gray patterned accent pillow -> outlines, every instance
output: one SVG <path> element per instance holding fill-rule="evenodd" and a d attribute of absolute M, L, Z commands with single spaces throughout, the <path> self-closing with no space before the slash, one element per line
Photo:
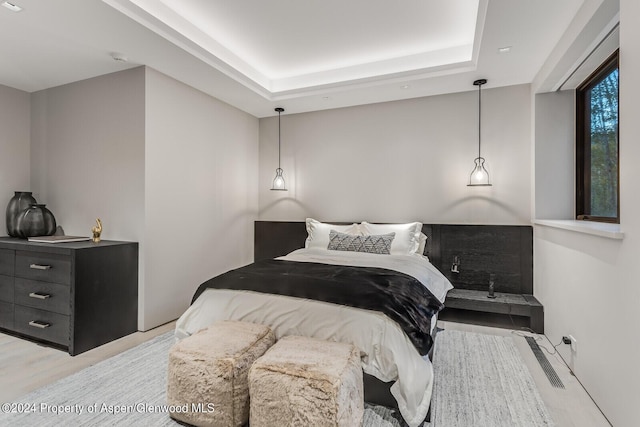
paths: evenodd
<path fill-rule="evenodd" d="M 382 235 L 368 235 L 364 236 L 354 235 L 338 232 L 334 230 L 330 230 L 329 239 L 328 250 L 348 251 L 361 252 L 380 254 L 390 254 L 391 244 L 395 236 L 395 232 Z"/>

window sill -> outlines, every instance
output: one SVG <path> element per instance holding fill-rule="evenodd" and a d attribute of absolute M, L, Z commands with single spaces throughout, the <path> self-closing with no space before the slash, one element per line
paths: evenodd
<path fill-rule="evenodd" d="M 624 238 L 624 234 L 621 230 L 620 224 L 603 223 L 599 222 L 574 220 L 533 220 L 534 225 L 539 225 L 573 231 L 607 238 L 620 240 Z"/>

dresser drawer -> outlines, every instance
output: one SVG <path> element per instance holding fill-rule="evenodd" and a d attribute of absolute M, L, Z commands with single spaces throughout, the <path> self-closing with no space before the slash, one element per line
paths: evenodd
<path fill-rule="evenodd" d="M 20 251 L 16 251 L 15 268 L 15 276 L 30 279 L 49 282 L 59 283 L 69 285 L 71 273 L 71 260 L 68 255 L 50 254 Z"/>
<path fill-rule="evenodd" d="M 17 305 L 32 307 L 54 312 L 65 315 L 70 315 L 70 287 L 65 285 L 60 284 L 29 280 L 20 278 L 15 278 L 15 289 L 14 300 Z"/>
<path fill-rule="evenodd" d="M 14 276 L 14 265 L 15 251 L 11 250 L 4 249 L 0 249 L 0 274 L 10 276 Z"/>
<path fill-rule="evenodd" d="M 17 332 L 37 338 L 68 346 L 70 334 L 69 327 L 69 316 L 65 316 L 57 313 L 50 312 L 43 310 L 15 305 L 14 308 L 14 322 L 13 329 Z"/>
<path fill-rule="evenodd" d="M 0 328 L 13 329 L 14 311 L 14 306 L 13 304 L 0 301 Z"/>
<path fill-rule="evenodd" d="M 8 302 L 13 304 L 14 298 L 14 278 L 8 276 L 0 275 L 0 301 Z"/>

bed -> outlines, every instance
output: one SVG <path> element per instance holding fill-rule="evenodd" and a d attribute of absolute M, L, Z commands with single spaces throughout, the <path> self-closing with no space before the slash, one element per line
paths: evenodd
<path fill-rule="evenodd" d="M 228 319 L 261 323 L 271 326 L 278 338 L 289 335 L 302 335 L 328 340 L 354 343 L 360 350 L 365 377 L 365 389 L 376 388 L 381 384 L 390 384 L 390 391 L 403 418 L 411 426 L 420 425 L 427 415 L 433 387 L 433 369 L 428 355 L 432 351 L 437 313 L 443 308 L 446 295 L 452 286 L 448 279 L 424 257 L 426 240 L 421 223 L 393 224 L 326 224 L 308 218 L 306 222 L 307 239 L 295 245 L 305 247 L 271 259 L 258 256 L 253 264 L 217 276 L 199 286 L 190 307 L 179 319 L 176 326 L 176 338 L 181 339 L 219 320 Z"/>

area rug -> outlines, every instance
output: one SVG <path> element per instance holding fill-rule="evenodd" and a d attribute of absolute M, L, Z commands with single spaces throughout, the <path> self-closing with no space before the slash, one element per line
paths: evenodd
<path fill-rule="evenodd" d="M 446 330 L 438 333 L 434 359 L 435 381 L 435 392 L 432 400 L 433 422 L 436 427 L 464 427 L 477 426 L 532 427 L 553 426 L 552 420 L 543 402 L 532 377 L 511 337 L 507 337 Z"/>
<path fill-rule="evenodd" d="M 180 426 L 168 416 L 164 408 L 165 400 L 167 357 L 169 349 L 173 342 L 173 333 L 169 332 L 120 354 L 35 391 L 14 402 L 8 407 L 4 404 L 0 413 L 0 425 L 52 427 L 62 426 Z M 553 425 L 532 379 L 511 338 L 446 330 L 438 333 L 435 356 L 435 390 L 433 400 L 433 417 L 431 427 L 466 427 L 479 426 L 532 427 Z M 364 427 L 401 427 L 405 425 L 396 411 L 383 407 L 365 404 Z M 12 408 L 15 413 L 5 413 Z"/>

